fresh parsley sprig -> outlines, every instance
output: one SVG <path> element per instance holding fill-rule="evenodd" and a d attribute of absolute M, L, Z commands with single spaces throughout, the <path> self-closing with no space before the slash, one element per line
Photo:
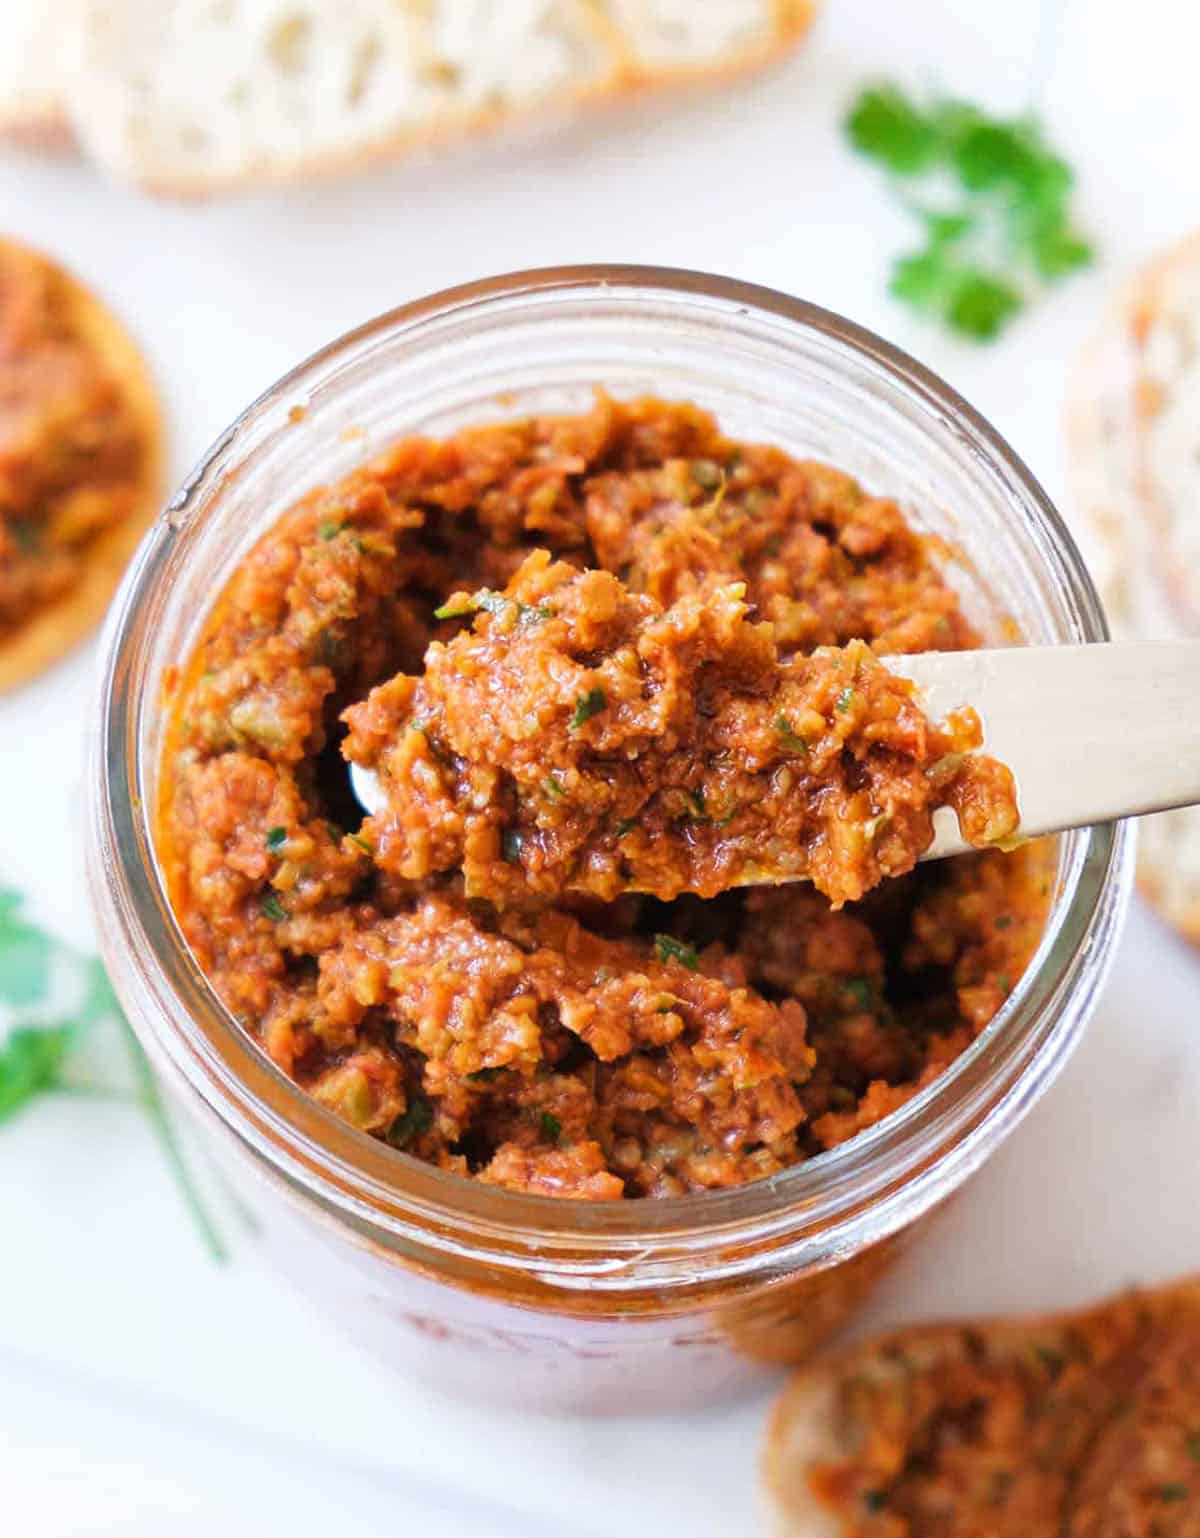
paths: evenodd
<path fill-rule="evenodd" d="M 939 320 L 953 331 L 981 342 L 996 338 L 1036 292 L 1091 263 L 1093 248 L 1073 225 L 1069 206 L 1074 179 L 1070 165 L 1048 144 L 1035 117 L 993 117 L 969 102 L 943 97 L 921 106 L 894 83 L 882 82 L 862 89 L 844 121 L 847 135 L 855 150 L 884 168 L 923 229 L 923 244 L 898 258 L 891 269 L 890 292 L 902 302 Z"/>
<path fill-rule="evenodd" d="M 22 901 L 18 893 L 0 888 L 0 1027 L 0 1124 L 19 1114 L 43 1095 L 57 1093 L 121 1100 L 143 1109 L 182 1196 L 210 1254 L 219 1262 L 227 1259 L 227 1249 L 190 1172 L 177 1131 L 143 1051 L 122 1012 L 100 961 L 82 956 L 31 922 L 22 911 Z M 98 1081 L 81 1062 L 82 1048 L 96 1029 L 106 1023 L 115 1027 L 123 1039 L 130 1063 L 132 1086 L 127 1089 Z"/>

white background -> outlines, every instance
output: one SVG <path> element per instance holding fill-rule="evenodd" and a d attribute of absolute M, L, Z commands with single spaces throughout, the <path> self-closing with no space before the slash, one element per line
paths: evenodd
<path fill-rule="evenodd" d="M 172 422 L 175 479 L 252 396 L 309 351 L 366 317 L 429 290 L 506 269 L 573 261 L 643 261 L 707 268 L 780 287 L 848 313 L 918 353 L 986 412 L 1064 501 L 1060 423 L 1066 367 L 1115 281 L 1152 248 L 1200 223 L 1195 26 L 1173 0 L 987 4 L 926 0 L 828 0 L 810 46 L 773 76 L 710 95 L 641 105 L 345 183 L 220 205 L 149 202 L 73 164 L 0 159 L 0 224 L 66 259 L 128 318 L 157 369 Z M 224 1270 L 206 1260 L 136 1111 L 49 1100 L 0 1132 L 0 1527 L 26 1538 L 189 1538 L 406 1531 L 488 1538 L 660 1533 L 720 1538 L 755 1532 L 752 1460 L 770 1388 L 731 1407 L 651 1422 L 547 1420 L 475 1410 L 383 1373 L 347 1347 L 259 1263 L 246 1236 Z M 1106 998 L 1066 1075 L 879 1296 L 874 1321 L 975 1309 L 1065 1303 L 1200 1264 L 1195 1208 L 1200 1147 L 1200 960 L 1136 909 Z M 1104 257 L 986 350 L 944 340 L 902 315 L 883 294 L 888 258 L 911 233 L 874 171 L 845 152 L 837 123 L 854 88 L 879 72 L 1022 109 L 1033 94 L 1081 176 L 1079 211 Z M 90 722 L 94 657 L 88 649 L 0 707 L 0 879 L 29 891 L 39 918 L 82 945 L 90 940 L 81 879 L 80 750 Z"/>

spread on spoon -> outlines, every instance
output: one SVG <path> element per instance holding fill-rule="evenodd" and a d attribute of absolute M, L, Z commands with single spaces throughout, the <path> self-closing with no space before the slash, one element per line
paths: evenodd
<path fill-rule="evenodd" d="M 585 570 L 536 550 L 504 589 L 455 594 L 436 613 L 474 622 L 448 641 L 429 645 L 420 676 L 397 675 L 348 710 L 347 757 L 379 771 L 388 806 L 360 830 L 379 868 L 413 880 L 461 868 L 466 894 L 502 906 L 571 889 L 611 900 L 627 888 L 668 900 L 688 891 L 709 898 L 735 886 L 807 877 L 837 905 L 860 898 L 883 877 L 904 874 L 933 839 L 932 812 L 940 805 L 956 806 L 969 841 L 982 845 L 1012 836 L 1018 819 L 1011 776 L 1003 764 L 963 750 L 978 746 L 978 725 L 967 712 L 954 733 L 933 729 L 917 705 L 914 685 L 887 672 L 863 641 L 779 659 L 771 624 L 749 619 L 744 583 L 701 583 L 665 610 L 606 571 Z"/>
<path fill-rule="evenodd" d="M 291 509 L 241 562 L 172 693 L 158 840 L 176 912 L 199 961 L 229 1007 L 286 1073 L 354 1124 L 446 1169 L 517 1189 L 575 1197 L 666 1196 L 757 1179 L 843 1141 L 902 1104 L 962 1052 L 1003 1003 L 1035 949 L 1048 902 L 1051 863 L 1045 848 L 985 852 L 914 870 L 935 805 L 954 804 L 971 838 L 1004 838 L 1016 822 L 1011 783 L 1002 767 L 973 756 L 969 716 L 944 737 L 874 656 L 978 644 L 929 547 L 896 507 L 835 470 L 724 437 L 701 409 L 649 400 L 621 405 L 601 395 L 590 413 L 470 428 L 445 441 L 411 438 Z M 366 822 L 350 794 L 343 750 L 386 771 L 387 807 Z M 755 860 L 768 876 L 799 860 L 819 886 L 755 887 Z"/>

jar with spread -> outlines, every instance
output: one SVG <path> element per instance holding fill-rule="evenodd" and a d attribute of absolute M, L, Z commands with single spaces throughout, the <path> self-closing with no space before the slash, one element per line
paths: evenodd
<path fill-rule="evenodd" d="M 1108 825 L 1007 854 L 994 850 L 912 870 L 937 803 L 1001 837 L 1014 816 L 1004 768 L 954 750 L 879 673 L 874 652 L 1103 640 L 1104 618 L 1070 537 L 1022 463 L 968 406 L 911 360 L 837 317 L 775 293 L 698 274 L 583 267 L 493 279 L 401 308 L 335 343 L 276 385 L 223 436 L 144 543 L 110 622 L 101 732 L 91 771 L 91 886 L 105 959 L 134 1029 L 243 1189 L 281 1266 L 375 1354 L 481 1398 L 621 1411 L 697 1403 L 735 1389 L 763 1363 L 799 1360 L 843 1320 L 927 1214 L 963 1182 L 1049 1083 L 1077 1038 L 1106 971 L 1129 882 L 1126 833 Z M 341 750 L 381 771 L 390 801 L 369 820 L 352 796 Z M 815 884 L 761 884 L 789 860 Z"/>

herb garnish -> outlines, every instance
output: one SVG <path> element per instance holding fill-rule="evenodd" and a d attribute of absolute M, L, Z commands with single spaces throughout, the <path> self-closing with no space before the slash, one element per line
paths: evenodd
<path fill-rule="evenodd" d="M 808 752 L 808 743 L 802 736 L 796 733 L 787 716 L 781 714 L 775 718 L 775 728 L 780 737 L 784 747 L 790 752 L 799 754 Z"/>
<path fill-rule="evenodd" d="M 703 787 L 698 787 L 693 790 L 689 789 L 684 792 L 689 804 L 691 821 L 709 821 L 706 805 L 705 793 Z"/>
<path fill-rule="evenodd" d="M 502 856 L 506 863 L 519 863 L 524 843 L 524 834 L 520 830 L 508 828 L 503 830 L 501 837 Z"/>
<path fill-rule="evenodd" d="M 724 473 L 720 466 L 714 461 L 709 459 L 697 459 L 690 462 L 690 471 L 692 478 L 704 491 L 716 491 L 724 479 Z"/>
<path fill-rule="evenodd" d="M 542 781 L 543 790 L 553 801 L 561 800 L 566 794 L 566 790 L 552 773 Z"/>
<path fill-rule="evenodd" d="M 274 922 L 281 922 L 288 917 L 286 909 L 274 892 L 268 892 L 261 898 L 260 909 L 263 915 Z"/>
<path fill-rule="evenodd" d="M 331 541 L 342 531 L 343 525 L 334 521 L 324 521 L 318 525 L 317 531 L 320 539 L 325 542 Z"/>
<path fill-rule="evenodd" d="M 138 1106 L 145 1112 L 182 1196 L 213 1259 L 224 1262 L 227 1249 L 192 1178 L 175 1129 L 143 1051 L 123 1015 L 100 961 L 82 956 L 30 922 L 21 913 L 21 898 L 14 892 L 0 889 L 0 998 L 8 1031 L 0 1036 L 0 1123 L 12 1118 L 43 1094 L 53 1093 L 121 1101 Z M 77 1062 L 77 1048 L 104 1025 L 119 1030 L 134 1076 L 132 1087 L 96 1082 Z M 58 996 L 66 983 L 75 1002 L 66 1010 Z"/>
<path fill-rule="evenodd" d="M 394 1147 L 403 1148 L 414 1138 L 428 1130 L 433 1122 L 433 1107 L 429 1100 L 420 1095 L 414 1095 L 410 1100 L 405 1110 L 393 1121 L 386 1134 L 386 1141 Z"/>
<path fill-rule="evenodd" d="M 276 826 L 267 831 L 265 838 L 266 848 L 270 851 L 275 852 L 282 848 L 287 839 L 287 829 L 282 826 Z"/>
<path fill-rule="evenodd" d="M 356 833 L 351 833 L 347 835 L 350 842 L 356 846 L 361 852 L 368 856 L 372 856 L 374 852 L 373 847 L 368 840 Z"/>
<path fill-rule="evenodd" d="M 577 698 L 575 709 L 570 724 L 570 731 L 578 730 L 583 724 L 606 708 L 607 700 L 604 690 L 596 685 Z"/>
<path fill-rule="evenodd" d="M 561 1136 L 562 1128 L 561 1121 L 550 1112 L 542 1111 L 539 1118 L 539 1125 L 542 1136 L 552 1142 L 557 1142 Z"/>
<path fill-rule="evenodd" d="M 665 934 L 659 933 L 654 936 L 655 949 L 658 957 L 662 962 L 676 961 L 689 970 L 696 972 L 699 968 L 699 960 L 697 952 L 692 945 Z"/>
<path fill-rule="evenodd" d="M 614 829 L 615 834 L 618 838 L 624 836 L 639 824 L 637 817 L 627 817 L 618 820 Z"/>
<path fill-rule="evenodd" d="M 867 1009 L 871 1007 L 874 995 L 874 990 L 869 978 L 860 976 L 847 979 L 843 985 L 845 991 L 849 994 L 860 1009 Z"/>
<path fill-rule="evenodd" d="M 835 709 L 840 713 L 846 713 L 851 709 L 854 699 L 854 689 L 850 686 L 845 686 L 839 693 L 835 701 Z"/>
<path fill-rule="evenodd" d="M 885 82 L 866 87 L 854 101 L 844 126 L 856 150 L 877 163 L 897 182 L 910 209 L 924 226 L 925 244 L 894 262 L 889 289 L 896 298 L 973 340 L 988 341 L 999 335 L 1039 286 L 1054 283 L 1091 262 L 1091 244 L 1072 226 L 1069 207 L 1073 175 L 1068 163 L 1049 146 L 1035 117 L 995 118 L 971 103 L 941 97 L 921 107 L 895 84 Z M 922 179 L 954 185 L 954 202 L 925 206 Z"/>

